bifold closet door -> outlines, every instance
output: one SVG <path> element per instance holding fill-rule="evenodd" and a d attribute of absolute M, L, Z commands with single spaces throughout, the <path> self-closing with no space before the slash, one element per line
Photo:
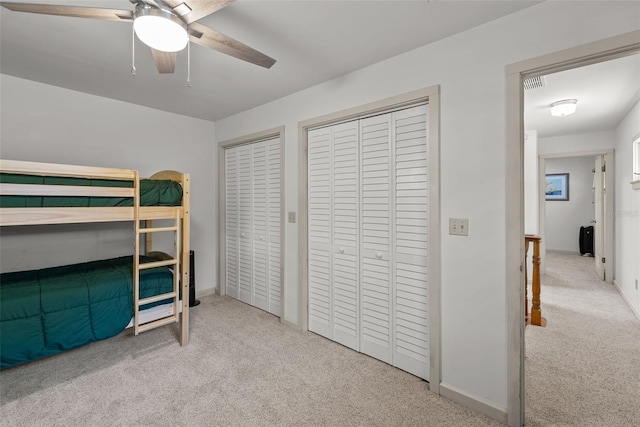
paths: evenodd
<path fill-rule="evenodd" d="M 225 149 L 226 211 L 226 293 L 235 298 L 279 316 L 281 312 L 280 221 L 280 147 L 278 139 L 274 139 Z"/>
<path fill-rule="evenodd" d="M 267 263 L 269 283 L 268 296 L 268 306 L 267 311 L 279 317 L 282 315 L 281 290 L 281 213 L 281 162 L 280 143 L 279 139 L 273 139 L 266 142 L 266 175 L 267 229 L 267 240 L 268 248 Z"/>
<path fill-rule="evenodd" d="M 239 243 L 238 266 L 238 299 L 243 302 L 253 305 L 253 239 L 252 235 L 253 227 L 253 206 L 252 183 L 252 145 L 243 145 L 238 148 L 238 216 L 239 234 L 238 239 Z"/>
<path fill-rule="evenodd" d="M 361 306 L 361 322 L 362 328 L 361 349 L 363 353 L 392 364 L 392 260 L 391 256 L 392 194 L 391 157 L 392 143 L 392 114 L 385 114 L 360 120 L 360 129 L 361 135 L 360 152 L 362 173 L 361 184 L 362 201 L 361 205 L 362 235 L 360 264 L 361 290 L 362 295 Z"/>
<path fill-rule="evenodd" d="M 308 131 L 308 242 L 309 330 L 398 367 L 425 379 L 429 380 L 428 261 L 428 106 L 424 105 Z"/>
<path fill-rule="evenodd" d="M 358 253 L 359 249 L 358 222 L 358 126 L 356 121 L 309 131 L 309 236 L 309 330 L 359 351 L 359 304 Z"/>
<path fill-rule="evenodd" d="M 393 345 L 393 365 L 425 379 L 429 380 L 429 305 L 428 294 L 429 290 L 428 275 L 428 221 L 429 217 L 428 178 L 429 167 L 428 150 L 428 104 L 393 112 L 394 142 L 393 147 L 394 193 L 393 197 L 394 239 L 392 243 L 394 264 L 394 285 L 393 302 L 394 322 Z"/>
<path fill-rule="evenodd" d="M 238 202 L 239 198 L 238 191 L 238 149 L 227 149 L 225 152 L 225 192 L 226 196 L 225 200 L 226 216 L 225 218 L 226 230 L 225 266 L 226 264 L 225 282 L 226 294 L 234 298 L 238 299 L 239 245 L 239 209 Z"/>

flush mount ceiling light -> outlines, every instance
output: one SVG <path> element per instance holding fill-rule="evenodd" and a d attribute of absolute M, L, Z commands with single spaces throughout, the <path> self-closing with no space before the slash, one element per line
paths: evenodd
<path fill-rule="evenodd" d="M 145 5 L 137 7 L 134 16 L 133 28 L 138 38 L 145 44 L 154 49 L 165 52 L 176 52 L 185 48 L 189 40 L 187 29 L 187 24 L 174 14 L 168 11 L 156 8 L 152 8 Z"/>
<path fill-rule="evenodd" d="M 577 104 L 577 99 L 567 99 L 552 103 L 550 107 L 551 107 L 551 116 L 566 116 L 575 113 Z"/>

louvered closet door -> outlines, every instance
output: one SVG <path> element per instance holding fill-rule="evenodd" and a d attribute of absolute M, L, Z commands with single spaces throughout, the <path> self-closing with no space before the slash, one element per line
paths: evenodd
<path fill-rule="evenodd" d="M 332 231 L 333 241 L 333 273 L 331 278 L 332 286 L 332 302 L 333 340 L 353 349 L 359 350 L 359 280 L 358 263 L 359 251 L 358 172 L 358 149 L 359 131 L 357 122 L 348 122 L 332 127 L 332 162 L 333 166 L 332 199 L 333 227 Z"/>
<path fill-rule="evenodd" d="M 332 133 L 330 127 L 311 130 L 308 133 L 308 330 L 328 338 L 332 338 L 332 287 L 333 255 L 332 241 L 333 215 L 332 186 L 333 178 Z"/>
<path fill-rule="evenodd" d="M 266 144 L 262 143 L 255 143 L 251 145 L 252 158 L 251 162 L 252 166 L 252 219 L 253 227 L 252 231 L 253 243 L 253 268 L 252 275 L 253 279 L 252 300 L 253 305 L 268 312 L 269 304 L 268 241 L 267 229 L 268 225 L 267 194 L 267 171 Z"/>
<path fill-rule="evenodd" d="M 424 379 L 429 379 L 429 358 L 428 289 L 428 222 L 429 214 L 428 191 L 428 105 L 423 105 L 394 113 L 393 121 L 395 136 L 394 164 L 395 172 L 395 237 L 393 257 L 395 261 L 395 292 L 393 300 L 393 306 L 395 314 L 395 330 L 393 346 L 393 355 L 394 365 Z"/>
<path fill-rule="evenodd" d="M 281 316 L 281 263 L 280 226 L 281 222 L 280 165 L 280 139 L 273 139 L 231 148 L 225 150 L 226 198 L 226 291 L 228 295 L 276 315 Z"/>
<path fill-rule="evenodd" d="M 268 299 L 269 303 L 267 311 L 277 316 L 281 316 L 281 209 L 281 163 L 280 142 L 278 138 L 265 142 L 266 146 L 266 160 L 267 164 L 266 173 L 267 208 L 268 274 L 269 282 Z"/>
<path fill-rule="evenodd" d="M 238 215 L 239 225 L 239 255 L 238 288 L 238 300 L 252 305 L 252 300 L 253 288 L 252 284 L 253 278 L 253 244 L 252 231 L 253 225 L 252 180 L 252 150 L 251 145 L 247 145 L 238 147 L 238 183 L 239 205 Z"/>
<path fill-rule="evenodd" d="M 359 241 L 358 232 L 358 129 L 357 121 L 310 131 L 308 137 L 309 164 L 308 168 L 309 212 L 309 330 L 354 349 L 359 349 L 359 305 L 358 260 Z"/>
<path fill-rule="evenodd" d="M 429 380 L 428 261 L 428 106 L 425 105 L 308 131 L 308 238 L 309 330 L 384 361 L 425 379 Z"/>
<path fill-rule="evenodd" d="M 392 280 L 391 237 L 392 211 L 391 207 L 392 193 L 391 158 L 392 126 L 391 113 L 360 120 L 361 144 L 361 187 L 362 201 L 361 206 L 362 230 L 360 275 L 361 279 L 361 351 L 366 354 L 392 364 Z"/>
<path fill-rule="evenodd" d="M 237 148 L 225 149 L 225 156 L 226 208 L 226 263 L 225 278 L 226 294 L 234 298 L 238 299 L 238 276 L 239 266 L 238 262 L 239 248 L 239 236 L 238 175 L 238 152 Z"/>

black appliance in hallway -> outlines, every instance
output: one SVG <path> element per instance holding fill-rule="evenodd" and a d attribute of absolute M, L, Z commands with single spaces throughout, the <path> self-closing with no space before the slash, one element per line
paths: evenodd
<path fill-rule="evenodd" d="M 579 246 L 580 254 L 584 256 L 594 256 L 594 226 L 580 226 L 579 242 Z"/>

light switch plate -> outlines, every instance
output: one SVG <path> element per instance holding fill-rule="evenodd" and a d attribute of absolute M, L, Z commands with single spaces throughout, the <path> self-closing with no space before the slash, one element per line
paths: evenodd
<path fill-rule="evenodd" d="M 452 235 L 468 236 L 469 220 L 465 218 L 449 218 L 449 234 Z"/>
<path fill-rule="evenodd" d="M 294 212 L 288 212 L 288 222 L 291 223 L 296 223 L 296 213 Z"/>

